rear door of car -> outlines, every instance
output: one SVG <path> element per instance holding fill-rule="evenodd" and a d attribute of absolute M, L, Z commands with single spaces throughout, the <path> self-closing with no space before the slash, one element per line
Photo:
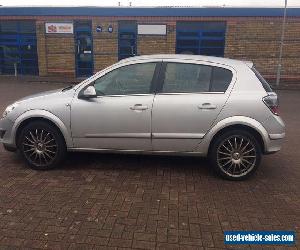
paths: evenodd
<path fill-rule="evenodd" d="M 184 60 L 165 60 L 162 65 L 159 80 L 158 89 L 154 99 L 152 114 L 152 147 L 154 151 L 172 151 L 189 152 L 193 151 L 207 132 L 217 117 L 229 96 L 230 90 L 235 80 L 235 73 L 233 69 L 227 66 L 207 62 Z"/>

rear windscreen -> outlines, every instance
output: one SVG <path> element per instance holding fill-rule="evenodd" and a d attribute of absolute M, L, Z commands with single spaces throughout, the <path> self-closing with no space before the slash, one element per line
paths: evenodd
<path fill-rule="evenodd" d="M 257 78 L 258 78 L 266 92 L 273 92 L 273 91 L 269 84 L 263 77 L 255 68 L 256 67 L 252 67 L 252 70 L 255 74 Z"/>

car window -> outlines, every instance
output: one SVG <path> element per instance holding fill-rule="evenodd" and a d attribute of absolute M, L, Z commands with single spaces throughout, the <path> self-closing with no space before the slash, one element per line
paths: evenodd
<path fill-rule="evenodd" d="M 157 63 L 143 63 L 141 64 L 137 64 L 125 66 L 114 70 L 99 78 L 94 82 L 94 86 L 98 95 L 121 95 L 142 94 L 146 94 L 150 93 L 151 84 L 155 69 Z"/>
<path fill-rule="evenodd" d="M 213 67 L 213 72 L 211 82 L 211 86 L 210 91 L 213 92 L 225 92 L 227 89 L 232 79 L 232 73 L 230 70 L 218 67 Z"/>
<path fill-rule="evenodd" d="M 166 67 L 164 82 L 162 92 L 166 93 L 187 92 L 205 92 L 209 91 L 210 82 L 212 67 L 204 65 L 189 64 L 179 63 L 168 63 Z"/>
<path fill-rule="evenodd" d="M 232 79 L 232 72 L 229 70 L 223 68 L 206 65 L 193 64 L 181 63 L 167 63 L 165 74 L 163 87 L 162 92 L 165 93 L 179 93 L 202 92 L 225 92 L 227 89 Z"/>

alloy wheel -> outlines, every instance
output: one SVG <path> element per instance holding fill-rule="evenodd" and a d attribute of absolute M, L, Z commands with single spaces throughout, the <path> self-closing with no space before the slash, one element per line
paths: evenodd
<path fill-rule="evenodd" d="M 47 166 L 54 161 L 57 154 L 58 146 L 55 138 L 50 132 L 43 129 L 35 129 L 31 130 L 28 130 L 24 136 L 23 140 L 22 145 L 23 152 L 28 161 L 34 165 L 40 167 Z"/>
<path fill-rule="evenodd" d="M 220 143 L 217 149 L 217 163 L 220 169 L 227 175 L 233 177 L 239 177 L 247 175 L 255 166 L 257 157 L 257 154 L 255 146 L 252 141 L 248 138 L 240 135 L 234 135 L 227 138 Z"/>

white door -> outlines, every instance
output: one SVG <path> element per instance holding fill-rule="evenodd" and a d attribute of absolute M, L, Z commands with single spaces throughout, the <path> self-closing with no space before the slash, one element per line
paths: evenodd
<path fill-rule="evenodd" d="M 165 62 L 164 66 L 162 86 L 159 93 L 155 96 L 152 113 L 152 138 L 153 150 L 158 151 L 174 151 L 189 152 L 193 151 L 203 138 L 218 115 L 227 100 L 229 91 L 226 91 L 232 81 L 233 75 L 231 70 L 210 65 L 172 62 Z"/>
<path fill-rule="evenodd" d="M 103 149 L 136 150 L 151 150 L 151 112 L 154 96 L 151 92 L 153 78 L 156 66 L 156 63 L 140 63 L 121 67 L 109 72 L 96 80 L 93 84 L 96 90 L 97 94 L 96 98 L 85 99 L 75 98 L 71 107 L 71 123 L 72 135 L 75 147 L 80 148 Z"/>

